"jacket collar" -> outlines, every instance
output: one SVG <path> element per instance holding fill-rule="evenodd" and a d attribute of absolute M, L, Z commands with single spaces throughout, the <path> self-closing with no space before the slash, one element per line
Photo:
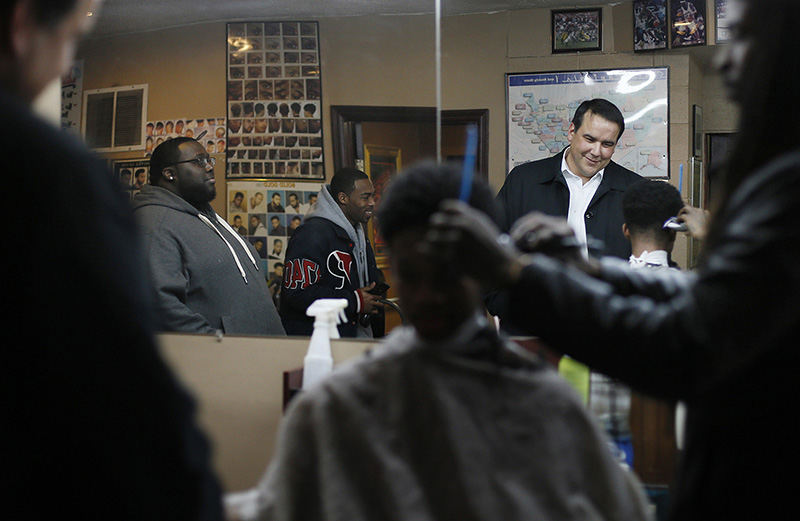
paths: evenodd
<path fill-rule="evenodd" d="M 594 196 L 593 201 L 609 191 L 625 191 L 626 187 L 622 176 L 617 175 L 622 168 L 612 160 L 605 168 L 603 178 Z M 536 175 L 534 181 L 540 184 L 554 182 L 558 182 L 565 186 L 567 185 L 561 173 L 561 166 L 564 153 L 568 147 L 565 147 L 560 153 L 544 160 L 547 162 L 547 168 L 539 171 Z"/>

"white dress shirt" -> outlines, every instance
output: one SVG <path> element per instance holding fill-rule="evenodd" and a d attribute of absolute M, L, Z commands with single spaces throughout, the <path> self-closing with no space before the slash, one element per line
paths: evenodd
<path fill-rule="evenodd" d="M 597 189 L 602 181 L 604 168 L 597 172 L 594 176 L 584 183 L 583 178 L 573 173 L 567 164 L 566 159 L 569 148 L 567 148 L 562 156 L 561 170 L 570 193 L 567 220 L 582 248 L 584 256 L 588 258 L 588 254 L 587 237 L 584 217 L 588 207 Z"/>

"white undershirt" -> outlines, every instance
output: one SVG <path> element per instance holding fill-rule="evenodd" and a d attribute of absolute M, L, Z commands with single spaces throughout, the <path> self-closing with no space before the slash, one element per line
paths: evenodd
<path fill-rule="evenodd" d="M 566 148 L 562 157 L 561 170 L 570 193 L 567 220 L 582 248 L 584 256 L 588 258 L 588 254 L 587 237 L 585 223 L 585 215 L 588 207 L 597 189 L 602 181 L 604 168 L 597 172 L 594 176 L 584 183 L 583 178 L 571 172 L 565 158 L 570 148 Z"/>

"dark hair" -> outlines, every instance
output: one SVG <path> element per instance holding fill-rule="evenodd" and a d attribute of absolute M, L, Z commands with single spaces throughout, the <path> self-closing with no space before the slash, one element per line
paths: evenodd
<path fill-rule="evenodd" d="M 238 191 L 234 194 L 234 198 L 239 197 L 245 198 L 243 192 Z"/>
<path fill-rule="evenodd" d="M 589 111 L 593 114 L 597 115 L 617 125 L 619 129 L 617 140 L 618 141 L 625 129 L 624 117 L 618 107 L 606 99 L 596 98 L 581 103 L 575 112 L 572 121 L 576 131 L 582 124 L 585 113 Z"/>
<path fill-rule="evenodd" d="M 622 207 L 624 220 L 632 234 L 651 234 L 659 241 L 666 242 L 671 241 L 673 234 L 669 231 L 663 229 L 663 225 L 666 220 L 676 215 L 684 205 L 678 190 L 668 183 L 663 181 L 643 179 L 628 187 L 623 196 Z"/>
<path fill-rule="evenodd" d="M 446 199 L 455 199 L 459 197 L 462 182 L 460 169 L 454 164 L 438 164 L 426 160 L 413 166 L 394 177 L 384 192 L 378 209 L 377 224 L 384 238 L 388 243 L 398 233 L 408 229 L 426 226 L 432 214 L 437 211 L 441 202 Z M 493 193 L 487 183 L 481 179 L 473 178 L 469 205 L 481 211 L 496 221 L 497 213 Z"/>
<path fill-rule="evenodd" d="M 195 139 L 187 137 L 179 137 L 167 140 L 155 148 L 150 158 L 150 181 L 152 185 L 157 185 L 163 177 L 162 173 L 165 168 L 180 160 L 180 154 L 179 147 L 182 143 L 189 142 L 196 142 Z"/>
<path fill-rule="evenodd" d="M 354 191 L 356 181 L 362 179 L 370 179 L 363 171 L 354 168 L 344 167 L 337 171 L 331 180 L 329 190 L 330 194 L 333 196 L 334 200 L 338 201 L 337 197 L 339 193 L 344 193 L 349 196 Z"/>

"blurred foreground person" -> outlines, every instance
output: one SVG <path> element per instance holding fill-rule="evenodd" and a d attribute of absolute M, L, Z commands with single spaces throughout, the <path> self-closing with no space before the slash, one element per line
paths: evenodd
<path fill-rule="evenodd" d="M 800 148 L 792 132 L 775 132 L 788 122 L 800 120 L 800 104 L 785 102 L 786 86 L 800 83 L 800 56 L 790 42 L 798 42 L 795 20 L 800 19 L 800 3 L 793 0 L 731 0 L 728 4 L 728 18 L 733 35 L 732 43 L 721 47 L 718 64 L 733 99 L 743 107 L 738 141 L 726 166 L 714 176 L 716 200 L 712 205 L 712 219 L 698 268 L 689 274 L 666 270 L 631 270 L 606 260 L 596 263 L 560 252 L 570 263 L 537 253 L 521 259 L 511 249 L 495 242 L 496 232 L 478 213 L 452 202 L 436 218 L 438 244 L 449 238 L 482 255 L 474 255 L 473 273 L 486 273 L 485 266 L 494 266 L 493 281 L 511 289 L 512 320 L 553 347 L 650 395 L 684 402 L 688 405 L 684 449 L 671 499 L 671 520 L 749 520 L 765 518 L 765 511 L 792 512 L 796 510 L 796 470 L 800 465 L 796 430 L 790 418 L 796 407 L 800 325 L 800 268 L 797 263 L 800 240 Z M 556 252 L 558 244 L 571 244 L 545 225 L 541 215 L 521 221 L 512 232 L 512 241 L 527 250 Z"/>
<path fill-rule="evenodd" d="M 263 480 L 255 490 L 228 497 L 232 519 L 381 521 L 420 520 L 639 520 L 647 518 L 642 490 L 635 478 L 613 459 L 606 440 L 572 388 L 545 362 L 498 335 L 482 313 L 482 285 L 463 271 L 460 262 L 445 263 L 421 241 L 429 228 L 429 219 L 443 200 L 460 193 L 459 170 L 424 162 L 398 175 L 386 191 L 378 215 L 381 232 L 390 247 L 393 279 L 410 326 L 398 328 L 369 354 L 334 371 L 330 377 L 296 397 L 281 428 L 277 450 Z M 489 187 L 480 180 L 473 185 L 470 203 L 481 215 L 494 215 L 494 202 Z"/>
<path fill-rule="evenodd" d="M 5 316 L 11 335 L 3 344 L 2 387 L 3 448 L 0 454 L 3 472 L 2 505 L 5 519 L 200 520 L 221 518 L 220 490 L 210 470 L 208 445 L 194 423 L 194 406 L 158 353 L 152 326 L 154 319 L 130 207 L 109 171 L 77 141 L 35 116 L 29 105 L 44 88 L 71 65 L 75 43 L 97 16 L 86 16 L 100 4 L 86 0 L 11 0 L 0 5 L 0 133 L 6 148 L 7 185 L 3 191 L 3 208 L 13 215 L 30 215 L 25 227 L 9 227 L 4 296 L 11 304 Z M 36 200 L 46 191 L 51 197 L 31 213 L 28 201 Z"/>

